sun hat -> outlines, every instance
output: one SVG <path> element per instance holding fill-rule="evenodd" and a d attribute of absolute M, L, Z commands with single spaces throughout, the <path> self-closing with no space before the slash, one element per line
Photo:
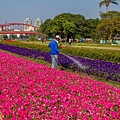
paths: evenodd
<path fill-rule="evenodd" d="M 60 40 L 60 36 L 58 35 L 57 34 L 55 38 L 59 38 Z"/>

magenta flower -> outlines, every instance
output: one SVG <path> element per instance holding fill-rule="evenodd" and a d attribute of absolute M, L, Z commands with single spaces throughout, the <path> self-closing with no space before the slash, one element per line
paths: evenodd
<path fill-rule="evenodd" d="M 90 119 L 97 120 L 101 119 L 106 120 L 114 119 L 116 120 L 120 119 L 120 89 L 111 86 L 101 82 L 96 81 L 92 79 L 68 72 L 52 69 L 47 66 L 30 61 L 23 58 L 18 58 L 12 55 L 0 52 L 0 111 L 2 114 L 4 120 L 8 119 L 13 120 L 33 120 L 37 119 L 37 120 L 41 119 L 52 120 L 50 119 L 56 120 L 60 119 L 61 120 L 71 119 L 80 120 L 88 120 Z"/>

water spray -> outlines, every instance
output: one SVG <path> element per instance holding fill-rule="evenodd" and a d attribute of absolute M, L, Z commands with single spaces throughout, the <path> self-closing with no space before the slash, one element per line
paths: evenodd
<path fill-rule="evenodd" d="M 76 64 L 77 64 L 77 65 L 80 69 L 85 70 L 87 68 L 83 65 L 81 64 L 83 63 L 81 63 L 72 57 L 69 56 L 63 53 L 62 52 L 63 55 L 70 59 Z"/>
<path fill-rule="evenodd" d="M 61 54 L 72 60 L 80 69 L 85 70 L 87 68 L 83 65 L 81 64 L 83 63 L 81 63 L 72 57 L 69 56 L 63 53 Z M 65 69 L 67 69 L 61 64 L 60 64 L 54 56 L 53 54 L 54 59 L 57 61 L 60 66 L 62 66 L 63 71 Z"/>

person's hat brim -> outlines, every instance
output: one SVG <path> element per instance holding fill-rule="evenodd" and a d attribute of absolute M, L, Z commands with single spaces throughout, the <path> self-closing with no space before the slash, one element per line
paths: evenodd
<path fill-rule="evenodd" d="M 60 39 L 60 36 L 58 35 L 57 34 L 55 38 Z"/>

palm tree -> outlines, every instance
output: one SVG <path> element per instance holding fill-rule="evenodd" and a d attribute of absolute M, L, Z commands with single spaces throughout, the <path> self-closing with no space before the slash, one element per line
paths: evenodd
<path fill-rule="evenodd" d="M 106 7 L 106 12 L 110 11 L 109 10 L 109 6 L 111 2 L 112 3 L 117 5 L 119 4 L 115 1 L 119 1 L 117 0 L 103 0 L 99 3 L 99 7 L 101 7 L 103 5 L 107 6 Z"/>

